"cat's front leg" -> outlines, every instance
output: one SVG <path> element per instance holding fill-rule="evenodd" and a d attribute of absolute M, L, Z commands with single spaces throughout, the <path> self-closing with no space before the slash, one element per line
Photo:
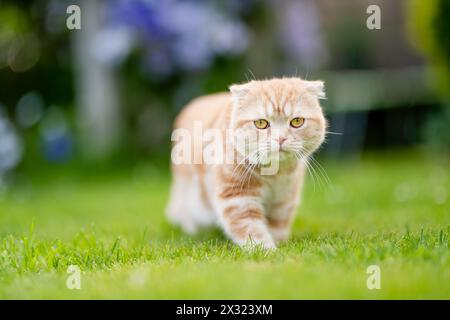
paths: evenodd
<path fill-rule="evenodd" d="M 222 228 L 233 241 L 242 247 L 246 247 L 251 248 L 260 246 L 266 249 L 274 249 L 276 246 L 268 227 L 265 213 L 260 196 L 262 184 L 255 180 L 251 181 L 244 187 L 240 186 L 226 174 L 220 172 L 216 187 L 216 208 Z"/>
<path fill-rule="evenodd" d="M 267 205 L 267 217 L 269 230 L 277 244 L 280 242 L 286 241 L 289 237 L 296 212 L 300 203 L 300 194 L 303 183 L 304 171 L 305 170 L 303 166 L 298 166 L 295 172 L 280 178 L 276 185 L 277 192 L 270 197 L 270 201 Z"/>
<path fill-rule="evenodd" d="M 220 220 L 225 231 L 233 241 L 242 247 L 251 248 L 257 247 L 259 246 L 265 249 L 276 249 L 275 243 L 268 229 L 267 222 L 262 205 L 252 197 L 243 196 L 229 201 L 223 201 Z"/>
<path fill-rule="evenodd" d="M 292 223 L 294 219 L 296 209 L 297 205 L 290 203 L 281 203 L 278 207 L 272 208 L 272 209 L 268 217 L 268 224 L 269 230 L 272 235 L 274 239 L 277 243 L 281 242 L 286 241 L 289 237 L 291 230 Z"/>

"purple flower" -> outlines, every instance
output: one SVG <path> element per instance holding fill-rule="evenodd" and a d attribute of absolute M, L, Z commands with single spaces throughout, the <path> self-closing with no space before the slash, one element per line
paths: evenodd
<path fill-rule="evenodd" d="M 248 31 L 244 24 L 220 11 L 213 2 L 172 0 L 159 1 L 153 0 L 117 0 L 107 5 L 108 28 L 128 28 L 138 41 L 138 45 L 145 49 L 144 52 L 149 56 L 144 59 L 149 67 L 157 73 L 164 73 L 172 71 L 175 67 L 187 70 L 203 69 L 209 67 L 217 55 L 235 55 L 243 52 L 248 44 Z"/>
<path fill-rule="evenodd" d="M 310 0 L 301 0 L 293 2 L 278 1 L 272 5 L 280 7 L 280 13 L 284 16 L 280 26 L 282 35 L 280 38 L 283 46 L 290 58 L 309 68 L 315 68 L 320 66 L 327 60 L 327 52 L 321 36 L 319 16 L 315 2 Z"/>

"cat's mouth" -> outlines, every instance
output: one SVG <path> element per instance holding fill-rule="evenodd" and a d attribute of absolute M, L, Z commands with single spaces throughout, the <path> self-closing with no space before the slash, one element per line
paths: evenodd
<path fill-rule="evenodd" d="M 277 151 L 277 152 L 284 153 L 289 153 L 291 152 L 287 147 L 283 145 L 279 145 Z"/>

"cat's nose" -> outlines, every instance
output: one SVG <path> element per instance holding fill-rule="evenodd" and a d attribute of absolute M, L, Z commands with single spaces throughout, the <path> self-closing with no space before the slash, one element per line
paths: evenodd
<path fill-rule="evenodd" d="M 278 140 L 279 144 L 281 145 L 288 139 L 285 137 L 279 137 Z"/>

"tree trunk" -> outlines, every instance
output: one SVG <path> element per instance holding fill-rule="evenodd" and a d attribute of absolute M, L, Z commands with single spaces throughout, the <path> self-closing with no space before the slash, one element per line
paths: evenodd
<path fill-rule="evenodd" d="M 74 67 L 76 96 L 77 100 L 77 120 L 81 135 L 81 143 L 83 154 L 92 159 L 97 159 L 107 157 L 117 148 L 122 131 L 120 112 L 119 96 L 113 67 L 96 58 L 95 50 L 101 50 L 96 47 L 95 40 L 102 27 L 101 7 L 105 2 L 97 0 L 82 0 L 81 5 L 81 30 L 74 30 L 70 31 L 73 35 L 73 51 L 75 60 Z"/>

